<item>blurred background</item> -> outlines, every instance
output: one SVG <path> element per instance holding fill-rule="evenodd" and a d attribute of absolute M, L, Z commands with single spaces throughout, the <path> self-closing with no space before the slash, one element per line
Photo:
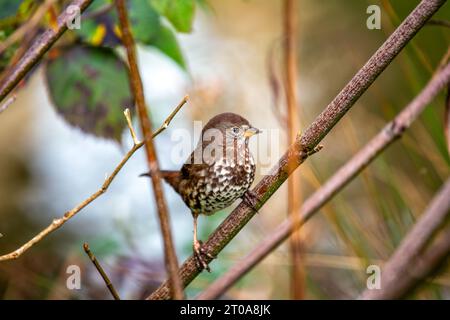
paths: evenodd
<path fill-rule="evenodd" d="M 206 121 L 216 114 L 226 111 L 239 113 L 257 127 L 279 133 L 274 141 L 261 137 L 251 142 L 255 155 L 261 143 L 269 151 L 271 162 L 259 164 L 259 169 L 270 168 L 288 147 L 285 126 L 280 118 L 286 111 L 282 85 L 282 0 L 197 0 L 190 33 L 176 33 L 185 67 L 153 46 L 139 45 L 138 52 L 146 99 L 151 112 L 154 129 L 159 126 L 186 93 L 191 99 L 175 118 L 168 129 L 155 139 L 160 165 L 163 169 L 178 169 L 171 156 L 177 128 L 194 132 L 194 121 Z M 309 299 L 354 299 L 366 286 L 366 266 L 386 261 L 450 173 L 449 162 L 443 127 L 445 97 L 442 92 L 404 135 L 301 229 L 304 251 L 305 297 Z M 81 247 L 87 241 L 124 300 L 145 297 L 165 279 L 161 238 L 150 182 L 137 176 L 147 170 L 144 152 L 139 150 L 116 177 L 108 191 L 66 224 L 27 252 L 18 260 L 0 263 L 0 299 L 110 299 L 110 294 Z M 17 100 L 0 115 L 0 234 L 0 254 L 10 252 L 29 240 L 55 218 L 61 216 L 98 189 L 133 143 L 127 131 L 123 129 L 119 140 L 100 138 L 68 124 L 52 102 L 48 81 L 54 81 L 41 66 L 16 90 Z M 298 0 L 298 87 L 300 122 L 303 130 L 308 126 L 420 1 Z M 450 29 L 439 26 L 425 26 L 323 141 L 324 149 L 301 166 L 301 199 L 313 192 L 418 94 L 429 79 L 448 49 Z M 287 216 L 287 183 L 280 189 L 211 264 L 212 273 L 202 272 L 186 290 L 188 297 L 193 297 L 251 250 Z M 289 249 L 284 244 L 228 291 L 226 297 L 234 299 L 290 299 Z M 192 253 L 192 216 L 180 198 L 165 184 L 164 189 L 170 211 L 173 234 L 180 263 Z M 410 296 L 419 299 L 450 299 L 450 269 L 446 268 Z M 229 208 L 210 217 L 199 219 L 200 238 L 206 240 L 208 236 L 233 209 Z M 368 30 L 366 8 L 373 3 L 381 7 L 381 30 Z M 66 287 L 67 269 L 71 265 L 81 266 L 81 290 L 70 290 Z M 433 18 L 447 20 L 450 16 L 450 6 L 447 2 Z M 192 148 L 198 136 L 193 136 L 187 148 Z M 257 182 L 266 171 L 258 170 Z"/>

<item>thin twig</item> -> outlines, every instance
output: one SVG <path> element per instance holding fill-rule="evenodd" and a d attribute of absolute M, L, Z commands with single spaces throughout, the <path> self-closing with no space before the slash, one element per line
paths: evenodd
<path fill-rule="evenodd" d="M 16 99 L 18 97 L 15 95 L 13 95 L 5 101 L 0 107 L 0 113 L 4 112 Z"/>
<path fill-rule="evenodd" d="M 144 142 L 134 141 L 132 148 L 126 153 L 126 154 L 111 174 L 105 180 L 101 188 L 94 193 L 71 210 L 65 213 L 63 217 L 56 219 L 48 226 L 26 243 L 11 253 L 0 256 L 0 261 L 10 260 L 19 258 L 20 256 L 34 245 L 44 239 L 49 234 L 59 228 L 85 207 L 108 190 L 108 188 L 116 176 L 125 164 L 138 149 L 144 145 Z M 176 113 L 186 101 L 186 97 L 184 97 L 182 101 L 170 115 L 164 123 L 151 137 L 152 140 L 154 138 L 159 134 L 167 127 L 167 121 L 172 119 Z M 125 115 L 130 132 L 135 132 L 131 124 L 130 113 L 125 110 L 124 115 Z M 163 130 L 159 129 L 163 128 Z"/>
<path fill-rule="evenodd" d="M 427 25 L 441 26 L 445 27 L 450 28 L 450 21 L 446 20 L 437 19 L 433 19 L 429 21 L 428 20 Z"/>
<path fill-rule="evenodd" d="M 361 299 L 397 299 L 407 294 L 409 288 L 411 288 L 417 280 L 415 275 L 416 271 L 413 267 L 415 258 L 422 254 L 427 245 L 439 229 L 445 223 L 445 219 L 450 215 L 450 178 L 447 181 L 433 199 L 426 210 L 404 238 L 389 260 L 383 267 L 381 271 L 381 285 L 379 290 L 370 290 L 366 289 L 360 296 Z"/>
<path fill-rule="evenodd" d="M 368 61 L 323 112 L 317 118 L 306 131 L 302 138 L 303 145 L 314 145 L 326 135 L 362 94 L 366 90 L 410 40 L 424 25 L 427 21 L 447 0 L 422 0 L 417 6 Z M 306 134 L 306 132 L 317 132 L 317 134 Z"/>
<path fill-rule="evenodd" d="M 285 114 L 281 112 L 280 107 L 280 80 L 278 77 L 276 68 L 277 62 L 276 55 L 276 51 L 278 48 L 280 41 L 276 39 L 268 50 L 267 58 L 266 60 L 269 84 L 271 90 L 272 100 L 272 105 L 271 105 L 273 113 L 282 128 L 287 126 L 287 118 Z"/>
<path fill-rule="evenodd" d="M 285 89 L 287 113 L 287 132 L 289 145 L 294 143 L 300 130 L 298 109 L 299 109 L 297 90 L 298 90 L 297 71 L 297 11 L 296 0 L 284 0 L 283 5 L 283 36 L 284 40 L 283 51 L 284 55 Z M 299 300 L 304 298 L 304 283 L 305 279 L 303 261 L 302 255 L 303 247 L 301 240 L 300 232 L 294 232 L 291 236 L 289 241 L 291 265 L 290 264 L 291 282 L 290 280 L 292 299 Z M 293 172 L 288 181 L 288 214 L 297 217 L 296 213 L 301 205 L 300 172 Z"/>
<path fill-rule="evenodd" d="M 101 276 L 105 283 L 108 289 L 115 300 L 121 300 L 118 293 L 107 275 L 95 256 L 91 251 L 88 243 L 83 243 L 83 248 L 85 252 L 88 256 Z"/>
<path fill-rule="evenodd" d="M 423 0 L 418 5 L 392 34 L 327 107 L 316 119 L 304 133 L 301 138 L 291 145 L 270 173 L 261 180 L 253 190 L 252 190 L 258 198 L 256 210 L 263 206 L 266 201 L 274 194 L 292 172 L 296 168 L 306 159 L 306 154 L 315 148 L 318 144 L 353 105 L 403 48 L 423 26 L 430 17 L 444 4 L 446 0 Z M 246 205 L 240 204 L 222 223 L 212 234 L 204 245 L 204 249 L 212 255 L 216 255 L 224 248 L 255 214 L 254 209 L 249 209 Z M 183 264 L 179 272 L 184 285 L 187 286 L 201 271 L 198 267 L 192 255 Z M 146 299 L 170 299 L 170 293 L 167 280 Z M 291 167 L 290 163 L 295 163 Z"/>
<path fill-rule="evenodd" d="M 100 16 L 107 13 L 114 8 L 114 3 L 105 3 L 105 4 L 96 10 L 91 12 L 86 12 L 83 16 L 82 18 L 85 20 L 92 19 Z"/>
<path fill-rule="evenodd" d="M 450 156 L 450 83 L 447 87 L 447 91 L 445 103 L 444 120 L 444 129 L 445 137 L 447 144 L 447 151 Z"/>
<path fill-rule="evenodd" d="M 125 109 L 124 113 L 130 133 L 131 136 L 134 144 L 139 144 L 139 140 L 138 139 L 135 131 L 133 127 L 131 117 L 131 113 L 129 109 Z M 157 134 L 156 132 L 155 134 Z"/>
<path fill-rule="evenodd" d="M 132 91 L 136 102 L 139 120 L 144 137 L 146 154 L 148 167 L 150 172 L 154 195 L 156 202 L 161 231 L 163 239 L 166 270 L 170 280 L 172 293 L 175 299 L 183 299 L 184 295 L 182 283 L 178 275 L 178 260 L 176 254 L 170 227 L 170 219 L 163 191 L 157 156 L 153 141 L 149 138 L 152 132 L 151 123 L 144 96 L 142 81 L 138 70 L 135 43 L 129 25 L 127 9 L 125 4 L 125 0 L 116 0 L 115 4 L 118 12 L 120 29 L 122 37 L 122 41 L 126 49 L 129 65 L 130 72 L 129 73 Z"/>
<path fill-rule="evenodd" d="M 406 128 L 415 120 L 428 104 L 450 80 L 450 64 L 449 64 L 432 78 L 427 85 L 415 99 L 393 120 L 384 127 L 372 140 L 333 175 L 327 182 L 305 201 L 299 212 L 300 226 L 291 216 L 281 224 L 260 243 L 254 250 L 238 263 L 231 268 L 227 273 L 215 282 L 198 297 L 200 299 L 211 299 L 219 297 L 222 294 L 234 283 L 261 261 L 284 241 L 294 230 L 302 225 L 312 217 L 316 212 L 339 192 L 369 164 L 374 159 L 393 142 L 401 136 Z"/>
<path fill-rule="evenodd" d="M 47 29 L 43 34 L 37 37 L 37 38 L 21 59 L 13 66 L 11 70 L 6 70 L 8 75 L 4 78 L 0 84 L 0 102 L 5 98 L 28 72 L 37 64 L 42 57 L 56 41 L 67 29 L 68 23 L 72 21 L 73 15 L 64 9 L 57 19 L 57 25 L 55 29 L 51 28 Z M 75 0 L 67 6 L 76 6 L 80 9 L 80 13 L 84 11 L 89 6 L 93 0 Z"/>

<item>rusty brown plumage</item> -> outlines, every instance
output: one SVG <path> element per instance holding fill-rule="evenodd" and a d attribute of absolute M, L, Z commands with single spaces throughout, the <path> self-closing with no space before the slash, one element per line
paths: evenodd
<path fill-rule="evenodd" d="M 214 117 L 203 127 L 200 142 L 179 171 L 161 171 L 161 176 L 182 198 L 191 211 L 194 218 L 194 252 L 198 259 L 199 265 L 209 271 L 209 267 L 201 255 L 210 255 L 202 249 L 201 243 L 197 238 L 197 218 L 199 214 L 210 215 L 229 206 L 238 198 L 243 198 L 250 206 L 255 207 L 254 196 L 248 191 L 255 177 L 255 163 L 248 147 L 249 138 L 261 131 L 251 126 L 245 118 L 233 113 L 223 113 Z"/>

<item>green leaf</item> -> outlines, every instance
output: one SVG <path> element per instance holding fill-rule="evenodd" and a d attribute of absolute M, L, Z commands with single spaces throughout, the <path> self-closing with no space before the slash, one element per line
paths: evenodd
<path fill-rule="evenodd" d="M 95 46 L 106 46 L 113 47 L 121 44 L 118 32 L 119 27 L 117 12 L 113 9 L 83 21 L 83 26 L 77 32 L 84 41 Z M 158 12 L 151 7 L 147 1 L 139 0 L 127 1 L 128 14 L 132 32 L 136 42 L 148 44 L 151 38 L 157 34 L 160 26 L 160 20 Z M 102 6 L 97 5 L 95 9 L 90 9 L 90 13 L 96 12 Z"/>
<path fill-rule="evenodd" d="M 136 41 L 141 42 L 145 44 L 150 44 L 151 39 L 158 34 L 161 23 L 159 14 L 147 1 L 143 0 L 133 1 L 129 2 L 129 18 L 131 26 L 132 32 Z"/>
<path fill-rule="evenodd" d="M 22 2 L 22 0 L 4 0 L 0 1 L 0 19 L 3 19 L 14 16 L 16 15 Z"/>
<path fill-rule="evenodd" d="M 151 45 L 157 48 L 162 52 L 172 59 L 184 69 L 186 69 L 186 65 L 180 48 L 175 35 L 171 29 L 165 26 L 161 26 L 158 33 L 150 42 Z"/>
<path fill-rule="evenodd" d="M 122 246 L 120 241 L 111 234 L 107 234 L 109 235 L 101 235 L 97 237 L 90 241 L 90 244 L 92 244 L 92 251 L 95 252 L 96 256 L 99 257 L 105 257 L 113 255 L 116 255 L 120 250 Z"/>
<path fill-rule="evenodd" d="M 165 16 L 179 32 L 184 32 L 186 33 L 191 32 L 193 20 L 195 12 L 195 0 L 150 0 L 152 5 L 160 14 Z"/>
<path fill-rule="evenodd" d="M 66 50 L 58 57 L 48 61 L 46 67 L 46 77 L 50 95 L 56 109 L 68 123 L 79 128 L 83 131 L 97 136 L 115 140 L 120 142 L 123 130 L 126 125 L 122 111 L 127 107 L 132 108 L 134 104 L 129 84 L 127 67 L 112 49 L 89 46 L 75 46 Z"/>

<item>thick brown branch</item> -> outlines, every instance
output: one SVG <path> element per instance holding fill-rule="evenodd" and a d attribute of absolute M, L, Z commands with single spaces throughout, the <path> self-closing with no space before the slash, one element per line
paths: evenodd
<path fill-rule="evenodd" d="M 152 132 L 151 123 L 145 101 L 142 83 L 137 64 L 137 60 L 134 40 L 130 29 L 127 10 L 125 0 L 116 0 L 116 5 L 118 13 L 120 28 L 122 36 L 122 41 L 126 49 L 129 63 L 131 88 L 134 95 L 137 107 L 138 115 L 144 137 L 146 154 L 149 171 L 152 172 L 151 179 L 159 217 L 160 226 L 163 238 L 166 268 L 171 284 L 172 295 L 176 299 L 183 299 L 184 297 L 182 282 L 178 275 L 178 262 L 174 246 L 170 228 L 170 219 L 166 203 L 163 192 L 156 151 L 151 138 Z"/>
<path fill-rule="evenodd" d="M 450 178 L 447 181 L 431 202 L 426 210 L 402 241 L 389 260 L 383 267 L 381 271 L 381 288 L 376 290 L 370 290 L 366 289 L 361 295 L 361 299 L 397 299 L 407 294 L 409 290 L 422 277 L 417 277 L 414 261 L 421 255 L 426 247 L 438 230 L 444 223 L 446 218 L 450 213 Z"/>
<path fill-rule="evenodd" d="M 89 247 L 88 243 L 83 243 L 83 248 L 85 252 L 88 256 L 101 276 L 105 283 L 108 289 L 115 300 L 120 300 L 120 298 L 115 288 L 107 275 L 95 256 L 91 251 Z"/>
<path fill-rule="evenodd" d="M 43 4 L 41 4 L 33 15 L 33 16 L 17 29 L 4 41 L 0 43 L 0 55 L 9 47 L 15 43 L 21 40 L 26 34 L 30 33 L 33 29 L 37 28 L 38 24 L 47 12 L 49 8 L 53 5 L 56 0 L 45 0 Z"/>
<path fill-rule="evenodd" d="M 331 177 L 325 184 L 306 200 L 298 213 L 301 226 L 308 220 L 325 204 L 337 193 L 340 191 L 355 177 L 373 160 L 394 141 L 402 135 L 405 129 L 409 127 L 412 121 L 416 119 L 426 106 L 450 80 L 450 64 L 449 64 L 432 78 L 420 94 L 392 121 L 388 124 L 374 138 Z M 259 244 L 260 245 L 233 267 L 222 277 L 214 283 L 197 298 L 201 299 L 212 299 L 221 295 L 235 282 L 263 259 L 287 238 L 300 225 L 291 217 L 278 226 L 278 227 Z"/>
<path fill-rule="evenodd" d="M 326 135 L 374 81 L 377 77 L 390 63 L 401 50 L 423 26 L 426 22 L 446 1 L 442 0 L 423 0 L 418 5 L 369 60 L 358 72 L 304 133 L 287 151 L 272 170 L 270 174 L 262 179 L 253 190 L 259 198 L 259 207 L 261 207 L 284 182 L 294 169 L 298 167 L 305 159 L 306 151 L 314 148 Z M 212 254 L 218 254 L 234 237 L 254 215 L 255 211 L 244 205 L 239 205 L 224 221 L 209 238 L 204 247 Z M 192 256 L 183 263 L 179 273 L 186 287 L 200 272 Z M 170 298 L 167 281 L 154 292 L 147 299 L 166 299 Z"/>
<path fill-rule="evenodd" d="M 67 29 L 67 25 L 72 21 L 73 17 L 67 10 L 63 10 L 63 13 L 60 14 L 57 20 L 57 26 L 55 29 L 51 28 L 47 29 L 43 34 L 38 37 L 17 64 L 10 70 L 5 70 L 9 73 L 0 84 L 0 102 L 7 96 L 26 74 L 30 71 L 32 67 L 36 65 L 42 57 L 56 41 Z M 90 4 L 94 0 L 74 0 L 67 6 L 75 6 L 80 8 L 80 13 L 84 11 Z"/>

